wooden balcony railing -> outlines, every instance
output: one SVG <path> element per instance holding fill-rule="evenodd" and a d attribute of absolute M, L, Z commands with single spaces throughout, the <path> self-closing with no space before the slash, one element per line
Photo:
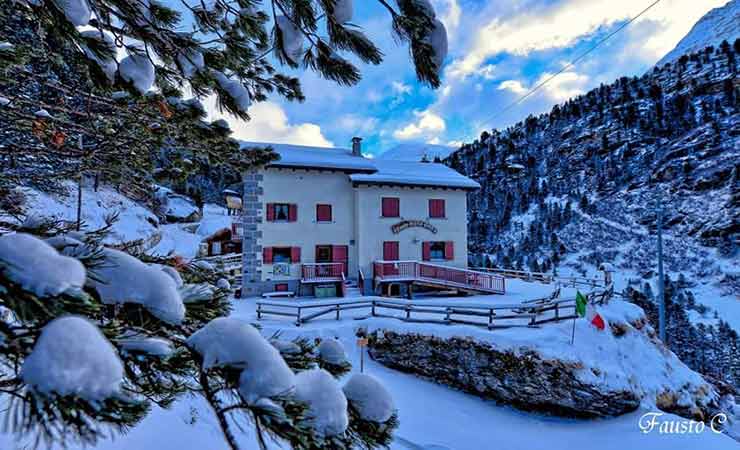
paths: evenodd
<path fill-rule="evenodd" d="M 379 283 L 393 281 L 415 281 L 435 283 L 451 287 L 455 287 L 500 294 L 505 294 L 505 278 L 499 275 L 416 261 L 376 261 L 373 266 L 374 272 L 374 282 Z"/>
<path fill-rule="evenodd" d="M 301 269 L 301 282 L 306 283 L 316 283 L 325 282 L 342 281 L 343 275 L 343 268 L 344 264 L 340 262 L 341 263 L 310 263 L 302 264 Z"/>

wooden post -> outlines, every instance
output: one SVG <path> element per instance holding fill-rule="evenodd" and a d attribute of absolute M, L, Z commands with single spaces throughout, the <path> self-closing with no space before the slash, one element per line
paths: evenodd
<path fill-rule="evenodd" d="M 258 320 L 261 320 L 261 306 L 263 306 L 259 303 L 258 302 L 257 309 L 257 316 Z"/>
<path fill-rule="evenodd" d="M 411 313 L 410 305 L 406 305 L 405 307 L 406 311 L 406 318 L 407 320 L 410 319 L 410 311 Z"/>
<path fill-rule="evenodd" d="M 335 305 L 336 309 L 336 319 L 337 321 L 340 320 L 340 305 L 338 304 Z"/>
<path fill-rule="evenodd" d="M 301 309 L 300 305 L 297 309 L 297 315 L 296 326 L 301 326 Z"/>

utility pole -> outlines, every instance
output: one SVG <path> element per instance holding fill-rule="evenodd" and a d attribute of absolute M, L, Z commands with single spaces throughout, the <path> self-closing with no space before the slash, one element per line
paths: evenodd
<path fill-rule="evenodd" d="M 663 266 L 662 230 L 663 223 L 663 213 L 662 196 L 658 193 L 657 206 L 657 241 L 658 263 L 658 296 L 659 318 L 659 338 L 666 344 L 666 328 L 665 305 L 664 277 Z"/>
<path fill-rule="evenodd" d="M 78 181 L 77 204 L 76 231 L 80 231 L 81 227 L 81 221 L 82 199 L 83 167 L 81 167 Z M 81 152 L 84 150 L 83 143 L 83 138 L 81 133 L 78 138 L 78 146 Z M 84 155 L 83 157 L 83 165 L 84 163 Z"/>

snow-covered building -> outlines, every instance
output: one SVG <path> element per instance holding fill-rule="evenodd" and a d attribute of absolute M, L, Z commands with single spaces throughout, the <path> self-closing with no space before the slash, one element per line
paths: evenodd
<path fill-rule="evenodd" d="M 364 280 L 363 287 L 370 286 L 375 261 L 424 261 L 436 265 L 466 269 L 467 262 L 467 192 L 480 188 L 479 184 L 442 164 L 368 159 L 361 155 L 360 138 L 354 138 L 352 149 L 320 148 L 281 144 L 245 143 L 244 147 L 269 145 L 280 155 L 280 159 L 257 171 L 244 175 L 243 295 L 248 296 L 277 291 L 290 291 L 310 295 L 314 290 L 306 287 L 332 281 L 341 289 L 338 279 Z"/>

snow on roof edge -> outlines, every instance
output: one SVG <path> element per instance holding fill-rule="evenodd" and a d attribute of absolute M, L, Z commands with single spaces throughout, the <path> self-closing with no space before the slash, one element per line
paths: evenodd
<path fill-rule="evenodd" d="M 251 146 L 272 147 L 280 156 L 280 160 L 270 163 L 266 167 L 341 170 L 349 173 L 350 180 L 354 183 L 395 185 L 437 188 L 459 188 L 469 190 L 480 189 L 480 184 L 449 167 L 441 163 L 370 159 L 360 156 L 353 155 L 349 149 L 314 147 L 290 144 L 249 142 L 241 141 L 242 148 Z"/>

